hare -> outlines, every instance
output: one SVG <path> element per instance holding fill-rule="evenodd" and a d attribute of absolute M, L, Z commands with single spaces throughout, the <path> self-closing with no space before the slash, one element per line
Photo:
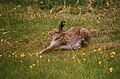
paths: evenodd
<path fill-rule="evenodd" d="M 84 46 L 86 46 L 90 43 L 91 39 L 91 35 L 90 30 L 89 32 L 86 28 L 76 27 L 71 27 L 68 31 L 64 32 L 62 32 L 62 30 L 65 24 L 65 21 L 62 21 L 59 26 L 59 29 L 53 29 L 52 31 L 48 32 L 49 36 L 51 37 L 51 41 L 50 46 L 49 46 L 38 53 L 36 54 L 41 54 L 49 50 L 54 49 L 76 49 L 80 48 Z"/>

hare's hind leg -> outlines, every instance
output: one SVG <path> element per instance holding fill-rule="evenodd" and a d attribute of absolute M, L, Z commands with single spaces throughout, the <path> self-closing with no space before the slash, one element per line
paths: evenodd
<path fill-rule="evenodd" d="M 81 43 L 82 48 L 83 47 L 85 47 L 90 43 L 84 39 L 83 39 Z"/>
<path fill-rule="evenodd" d="M 74 50 L 78 49 L 82 47 L 82 43 L 81 45 L 83 39 L 81 38 L 79 38 L 79 39 L 75 44 L 73 48 L 73 50 Z"/>

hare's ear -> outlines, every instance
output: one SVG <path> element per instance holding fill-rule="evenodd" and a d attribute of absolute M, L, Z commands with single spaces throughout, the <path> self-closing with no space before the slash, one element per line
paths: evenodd
<path fill-rule="evenodd" d="M 65 24 L 65 21 L 61 21 L 60 25 L 59 26 L 59 31 L 62 32 L 62 30 Z"/>

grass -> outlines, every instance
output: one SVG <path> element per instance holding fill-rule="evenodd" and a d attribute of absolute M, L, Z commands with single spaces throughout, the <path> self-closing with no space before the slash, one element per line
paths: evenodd
<path fill-rule="evenodd" d="M 103 10 L 94 9 L 93 11 L 89 13 L 90 12 L 85 11 L 85 14 L 83 10 L 84 7 L 66 7 L 63 9 L 59 11 L 58 8 L 59 7 L 55 8 L 46 11 L 35 8 L 35 9 L 31 7 L 25 8 L 19 5 L 18 6 L 14 6 L 2 5 L 1 3 L 0 14 L 0 41 L 0 78 L 3 79 L 58 79 L 119 79 L 120 77 L 120 66 L 120 57 L 119 59 L 120 53 L 120 43 L 119 45 L 120 39 L 120 30 L 119 26 L 120 24 L 119 19 L 119 15 L 117 9 L 111 8 Z M 50 41 L 49 37 L 47 36 L 47 32 L 53 29 L 58 27 L 58 24 L 63 20 L 67 21 L 66 22 L 66 26 L 64 27 L 64 31 L 68 30 L 71 27 L 81 26 L 90 29 L 92 32 L 92 43 L 88 47 L 82 48 L 78 50 L 73 51 L 71 50 L 55 50 L 49 51 L 45 53 L 42 55 L 36 56 L 31 58 L 31 54 L 32 54 L 41 50 L 49 45 Z M 57 12 L 55 11 L 58 10 Z"/>

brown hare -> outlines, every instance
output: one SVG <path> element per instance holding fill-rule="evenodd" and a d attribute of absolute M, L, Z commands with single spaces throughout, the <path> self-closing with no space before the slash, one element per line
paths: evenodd
<path fill-rule="evenodd" d="M 59 26 L 59 29 L 53 29 L 52 31 L 48 32 L 49 36 L 50 34 L 51 40 L 50 46 L 49 46 L 38 53 L 36 54 L 42 54 L 42 53 L 52 49 L 77 49 L 81 47 L 86 46 L 90 43 L 91 39 L 91 34 L 86 28 L 76 27 L 71 27 L 68 31 L 64 32 L 62 32 L 62 30 L 65 24 L 65 21 L 62 21 Z"/>

